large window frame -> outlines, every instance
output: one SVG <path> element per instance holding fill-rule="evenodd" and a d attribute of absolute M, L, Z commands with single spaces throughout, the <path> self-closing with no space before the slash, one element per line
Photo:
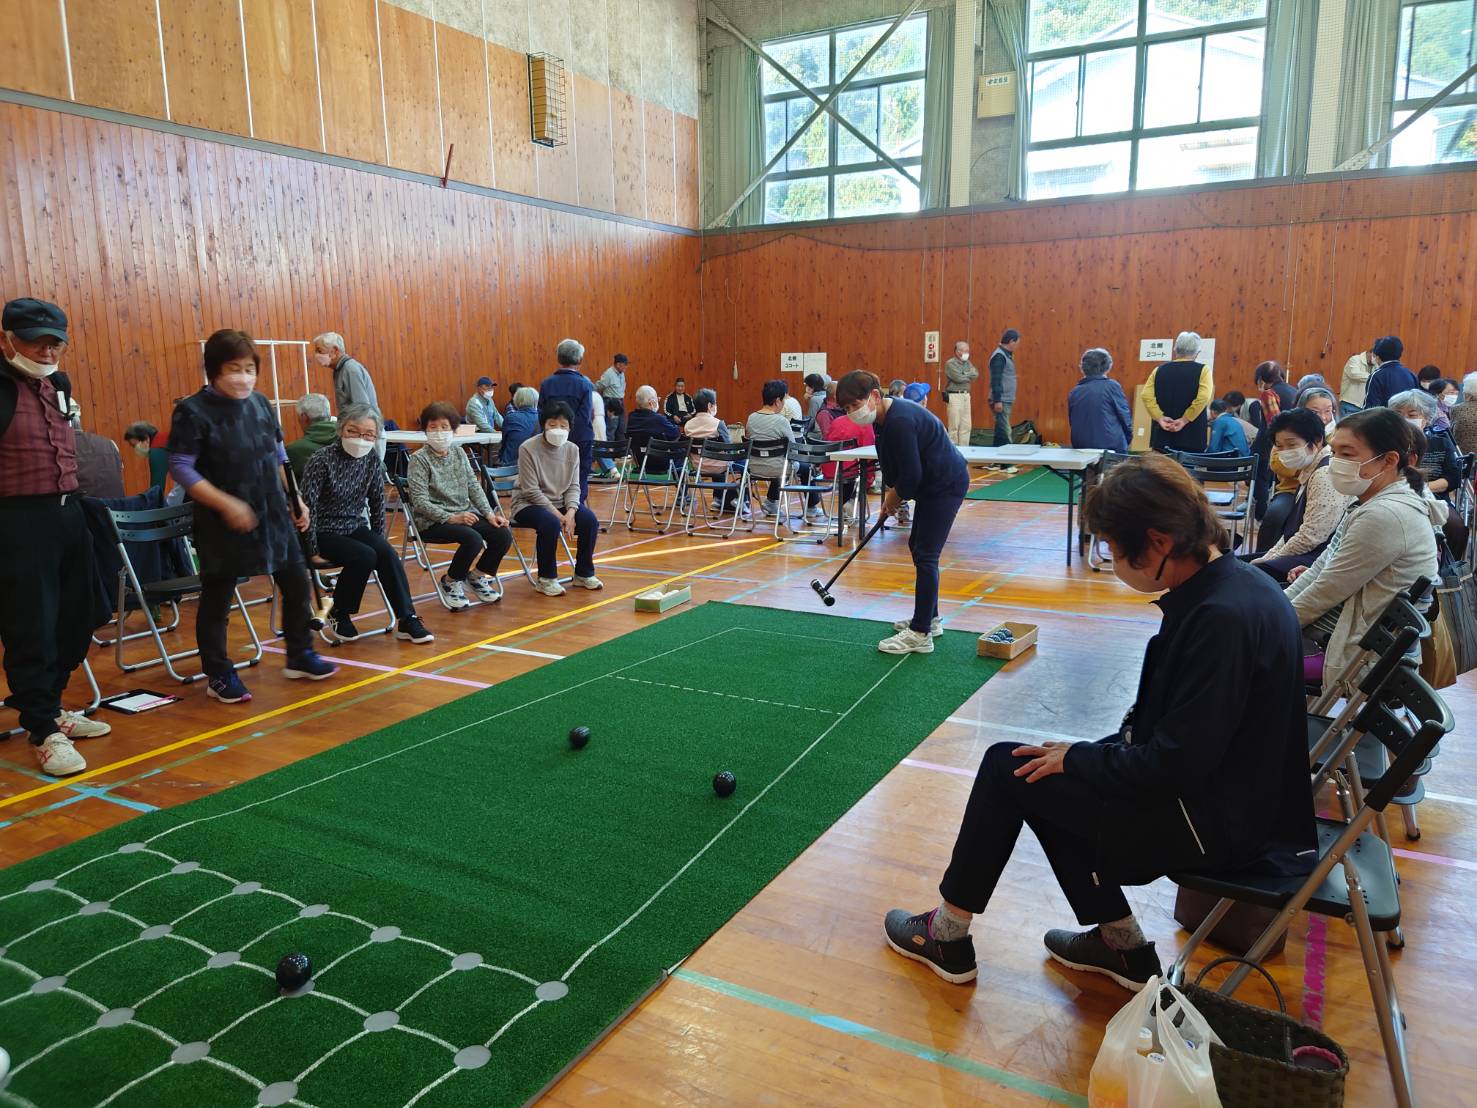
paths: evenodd
<path fill-rule="evenodd" d="M 1397 28 L 1397 57 L 1392 82 L 1391 128 L 1399 126 L 1409 115 L 1428 101 L 1439 88 L 1425 88 L 1412 96 L 1411 79 L 1420 75 L 1411 72 L 1422 15 L 1452 8 L 1452 0 L 1400 0 Z M 1444 99 L 1432 112 L 1438 113 L 1453 108 L 1470 108 L 1477 116 L 1477 77 L 1470 78 L 1464 89 L 1458 89 Z M 1470 31 L 1467 37 L 1467 54 L 1463 69 L 1477 61 L 1477 0 L 1459 0 L 1467 5 Z M 1385 160 L 1395 165 L 1420 164 L 1449 164 L 1447 160 L 1411 162 L 1397 160 L 1394 149 L 1385 154 Z M 1470 156 L 1449 161 L 1477 161 L 1477 148 Z M 1458 74 L 1454 73 L 1447 77 L 1436 79 L 1442 87 Z M 1400 141 L 1398 137 L 1394 144 L 1398 148 Z"/>
<path fill-rule="evenodd" d="M 895 173 L 895 168 L 857 140 L 830 112 L 822 112 L 818 120 L 827 129 L 827 157 L 825 165 L 794 169 L 787 168 L 799 141 L 764 179 L 760 186 L 764 223 L 773 225 L 789 221 L 769 219 L 768 186 L 790 181 L 824 178 L 826 183 L 826 214 L 817 218 L 836 219 L 836 178 L 856 174 L 881 171 Z M 877 89 L 876 142 L 885 149 L 881 136 L 882 95 L 886 87 L 916 83 L 924 86 L 920 105 L 919 128 L 925 125 L 926 86 L 928 41 L 926 13 L 917 13 L 902 24 L 894 35 L 900 35 L 911 25 L 922 25 L 924 50 L 922 66 L 883 76 L 856 76 L 834 106 L 840 112 L 842 101 L 853 94 Z M 762 44 L 765 53 L 776 54 L 777 49 L 794 42 L 826 37 L 829 57 L 829 81 L 809 88 L 824 101 L 846 76 L 837 67 L 837 38 L 874 28 L 884 32 L 893 20 L 868 21 L 770 40 Z M 796 113 L 801 122 L 819 106 L 798 87 L 770 93 L 763 92 L 763 70 L 770 67 L 761 60 L 761 127 L 767 135 L 768 110 L 772 104 L 785 104 L 785 135 L 789 136 Z M 893 156 L 893 160 L 921 181 L 923 160 L 921 146 L 919 156 Z M 866 160 L 840 162 L 842 144 L 849 144 L 866 153 Z M 766 162 L 769 156 L 766 140 Z"/>
<path fill-rule="evenodd" d="M 1023 78 L 1027 86 L 1027 102 L 1032 101 L 1035 63 L 1078 59 L 1077 134 L 1071 137 L 1032 141 L 1030 137 L 1033 125 L 1029 112 L 1023 127 L 1021 150 L 1023 179 L 1030 180 L 1030 155 L 1035 152 L 1126 143 L 1130 147 L 1126 191 L 1138 191 L 1141 147 L 1148 140 L 1256 128 L 1256 165 L 1260 160 L 1262 136 L 1260 104 L 1255 114 L 1204 121 L 1205 71 L 1209 38 L 1262 29 L 1264 58 L 1268 6 L 1264 1 L 1261 16 L 1149 33 L 1151 0 L 1138 0 L 1137 17 L 1131 31 L 1115 38 L 1037 50 L 1030 46 L 1030 0 L 1026 0 L 1027 48 Z M 1195 123 L 1145 126 L 1149 50 L 1165 43 L 1190 42 L 1200 42 L 1200 77 Z M 1125 129 L 1082 135 L 1087 67 L 1094 56 L 1126 49 L 1133 49 L 1135 60 L 1131 126 Z M 1096 195 L 1088 192 L 1073 195 Z"/>

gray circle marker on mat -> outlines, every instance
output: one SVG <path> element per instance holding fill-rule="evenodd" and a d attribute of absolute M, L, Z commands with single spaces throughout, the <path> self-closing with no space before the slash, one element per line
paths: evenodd
<path fill-rule="evenodd" d="M 102 1028 L 112 1028 L 122 1026 L 131 1020 L 135 1014 L 134 1009 L 125 1007 L 111 1009 L 99 1014 L 96 1021 L 96 1026 Z"/>
<path fill-rule="evenodd" d="M 122 845 L 117 849 L 117 853 L 122 854 L 130 854 L 139 852 L 147 849 L 147 844 L 143 842 L 131 842 Z"/>
<path fill-rule="evenodd" d="M 281 1081 L 265 1086 L 259 1093 L 257 1105 L 262 1106 L 279 1106 L 287 1103 L 297 1096 L 298 1086 L 292 1081 Z"/>
<path fill-rule="evenodd" d="M 207 968 L 214 969 L 224 968 L 237 963 L 242 959 L 240 953 L 235 951 L 227 951 L 214 954 L 207 962 Z"/>
<path fill-rule="evenodd" d="M 451 966 L 453 970 L 462 971 L 471 970 L 482 964 L 483 960 L 482 956 L 475 952 L 468 952 L 457 955 L 452 959 Z"/>
<path fill-rule="evenodd" d="M 110 901 L 96 901 L 80 906 L 77 914 L 81 916 L 89 916 L 98 915 L 108 911 L 111 906 Z"/>
<path fill-rule="evenodd" d="M 369 940 L 374 943 L 383 943 L 393 941 L 399 938 L 401 934 L 401 928 L 394 926 L 383 926 L 374 929 L 370 935 Z"/>
<path fill-rule="evenodd" d="M 300 918 L 318 918 L 328 913 L 330 907 L 326 904 L 311 904 L 303 907 L 298 913 Z"/>
<path fill-rule="evenodd" d="M 189 1064 L 208 1056 L 211 1048 L 209 1042 L 199 1041 L 182 1044 L 174 1049 L 170 1057 L 171 1061 L 177 1064 Z"/>
<path fill-rule="evenodd" d="M 231 891 L 231 895 L 248 895 L 260 891 L 261 887 L 261 883 L 256 881 L 248 881 L 235 885 Z"/>
<path fill-rule="evenodd" d="M 173 929 L 170 924 L 157 924 L 144 929 L 139 936 L 140 940 L 148 941 L 155 940 L 170 935 Z"/>
<path fill-rule="evenodd" d="M 315 981 L 309 980 L 298 989 L 289 991 L 284 990 L 281 995 L 285 998 L 290 999 L 305 996 L 313 992 L 315 987 Z"/>
<path fill-rule="evenodd" d="M 548 981 L 537 986 L 535 993 L 537 999 L 541 1001 L 556 1001 L 564 998 L 569 992 L 569 986 L 564 981 Z"/>
<path fill-rule="evenodd" d="M 479 1045 L 465 1047 L 457 1052 L 453 1060 L 454 1064 L 463 1070 L 472 1070 L 482 1068 L 490 1059 L 490 1051 L 486 1047 Z"/>
<path fill-rule="evenodd" d="M 57 884 L 56 880 L 52 879 L 44 879 L 33 882 L 25 888 L 25 892 L 32 892 L 46 891 L 55 888 Z"/>
<path fill-rule="evenodd" d="M 30 987 L 29 992 L 34 995 L 42 995 L 52 992 L 65 986 L 67 980 L 66 976 L 50 976 L 35 981 Z"/>
<path fill-rule="evenodd" d="M 363 1023 L 363 1027 L 366 1032 L 383 1032 L 396 1026 L 400 1020 L 399 1014 L 394 1011 L 387 1010 L 374 1013 L 366 1017 Z"/>
<path fill-rule="evenodd" d="M 190 873 L 200 868 L 200 863 L 196 861 L 182 861 L 171 868 L 171 874 L 178 875 L 182 875 Z"/>

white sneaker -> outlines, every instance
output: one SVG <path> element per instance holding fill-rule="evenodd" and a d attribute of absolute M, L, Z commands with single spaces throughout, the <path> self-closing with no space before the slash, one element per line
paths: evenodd
<path fill-rule="evenodd" d="M 879 651 L 891 654 L 919 653 L 923 654 L 932 653 L 934 649 L 933 638 L 931 634 L 916 632 L 908 628 L 878 642 Z"/>
<path fill-rule="evenodd" d="M 579 587 L 593 591 L 603 589 L 603 583 L 596 575 L 591 575 L 587 577 L 574 576 L 573 580 L 573 584 Z"/>
<path fill-rule="evenodd" d="M 824 509 L 819 506 L 815 506 L 806 511 L 805 516 L 807 522 L 814 523 L 824 523 L 830 519 Z"/>
<path fill-rule="evenodd" d="M 938 617 L 934 617 L 931 622 L 930 633 L 931 637 L 940 637 L 943 633 L 942 620 Z M 893 625 L 895 631 L 902 632 L 910 629 L 911 621 L 910 619 L 897 620 Z"/>
<path fill-rule="evenodd" d="M 106 722 L 90 718 L 82 713 L 63 710 L 57 720 L 57 730 L 70 739 L 103 737 L 111 733 L 111 726 Z"/>
<path fill-rule="evenodd" d="M 489 576 L 484 575 L 468 581 L 478 600 L 483 603 L 496 603 L 502 596 L 494 589 L 492 580 Z"/>
<path fill-rule="evenodd" d="M 78 754 L 69 738 L 60 731 L 48 736 L 41 745 L 33 746 L 41 772 L 51 776 L 58 777 L 80 773 L 86 769 L 86 763 L 82 756 Z"/>
<path fill-rule="evenodd" d="M 565 594 L 566 590 L 557 580 L 537 577 L 534 586 L 537 591 L 548 596 L 560 596 Z"/>
<path fill-rule="evenodd" d="M 443 595 L 443 602 L 449 610 L 464 610 L 470 603 L 466 597 L 464 583 L 443 575 L 440 582 Z"/>

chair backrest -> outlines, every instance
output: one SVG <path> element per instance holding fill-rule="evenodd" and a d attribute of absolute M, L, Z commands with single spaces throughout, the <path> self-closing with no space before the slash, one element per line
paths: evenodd
<path fill-rule="evenodd" d="M 483 471 L 488 483 L 494 492 L 499 493 L 512 491 L 515 485 L 519 471 L 517 465 L 485 467 Z"/>
<path fill-rule="evenodd" d="M 786 456 L 792 465 L 809 465 L 816 466 L 826 463 L 829 459 L 829 454 L 835 449 L 828 443 L 818 443 L 802 440 L 791 443 Z"/>
<path fill-rule="evenodd" d="M 1377 811 L 1383 810 L 1431 755 L 1437 743 L 1454 729 L 1454 717 L 1442 698 L 1412 667 L 1397 667 L 1374 698 L 1356 717 L 1355 728 L 1375 737 L 1395 754 L 1394 762 L 1366 796 L 1366 804 Z"/>
<path fill-rule="evenodd" d="M 130 542 L 144 544 L 162 542 L 189 536 L 193 528 L 193 505 L 184 504 L 179 506 L 133 511 L 108 509 L 108 515 L 113 528 L 115 538 L 118 543 Z"/>
<path fill-rule="evenodd" d="M 1359 641 L 1360 648 L 1382 654 L 1388 651 L 1396 638 L 1405 630 L 1412 630 L 1418 639 L 1424 639 L 1431 633 L 1427 619 L 1407 595 L 1398 593 L 1389 603 Z"/>
<path fill-rule="evenodd" d="M 629 440 L 624 438 L 615 440 L 595 440 L 592 445 L 592 454 L 593 458 L 617 461 L 625 458 L 630 455 Z"/>
<path fill-rule="evenodd" d="M 791 419 L 790 422 L 791 428 L 796 436 L 803 436 L 809 425 L 809 421 L 804 419 L 796 420 Z"/>
<path fill-rule="evenodd" d="M 684 465 L 691 448 L 691 439 L 680 438 L 675 440 L 659 439 L 650 439 L 643 453 L 641 472 L 642 476 L 668 473 Z"/>
<path fill-rule="evenodd" d="M 1250 483 L 1254 480 L 1259 462 L 1255 456 L 1241 456 L 1180 453 L 1177 459 L 1195 479 L 1202 483 Z"/>
<path fill-rule="evenodd" d="M 767 460 L 785 458 L 791 446 L 791 440 L 783 438 L 762 440 L 749 440 L 751 460 L 763 459 Z"/>
<path fill-rule="evenodd" d="M 728 465 L 741 466 L 745 464 L 750 452 L 750 442 L 725 442 L 715 437 L 709 437 L 694 443 L 694 453 L 699 460 L 707 462 L 721 462 Z"/>

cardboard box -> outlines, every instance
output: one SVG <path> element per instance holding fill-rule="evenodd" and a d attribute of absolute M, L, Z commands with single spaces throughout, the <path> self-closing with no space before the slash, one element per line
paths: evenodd
<path fill-rule="evenodd" d="M 653 590 L 637 595 L 634 599 L 634 609 L 639 612 L 652 612 L 661 613 L 691 600 L 691 586 L 683 585 L 668 591 Z"/>
<path fill-rule="evenodd" d="M 992 628 L 980 636 L 977 646 L 978 655 L 1008 660 L 1013 659 L 1036 644 L 1038 632 L 1038 625 L 1008 621 Z M 1007 629 L 1015 636 L 1014 641 L 1008 642 L 989 641 L 988 636 L 1003 628 Z"/>

